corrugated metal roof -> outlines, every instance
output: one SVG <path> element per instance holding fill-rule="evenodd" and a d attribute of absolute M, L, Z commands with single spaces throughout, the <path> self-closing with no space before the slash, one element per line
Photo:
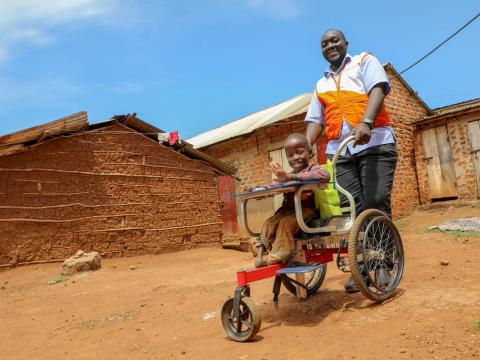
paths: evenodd
<path fill-rule="evenodd" d="M 216 128 L 195 136 L 187 140 L 191 144 L 196 148 L 202 148 L 231 138 L 250 133 L 259 128 L 296 115 L 304 113 L 307 111 L 313 93 L 307 92 L 299 95 L 275 105 L 246 116 L 242 118 Z"/>
<path fill-rule="evenodd" d="M 474 99 L 468 100 L 441 107 L 437 108 L 433 110 L 435 116 L 436 115 L 441 115 L 454 112 L 468 109 L 474 107 L 480 106 L 480 98 L 476 98 Z"/>
<path fill-rule="evenodd" d="M 480 98 L 469 100 L 438 108 L 433 110 L 433 115 L 421 119 L 414 124 L 420 125 L 434 122 L 447 119 L 453 116 L 463 115 L 469 112 L 474 111 L 478 111 L 480 108 Z"/>

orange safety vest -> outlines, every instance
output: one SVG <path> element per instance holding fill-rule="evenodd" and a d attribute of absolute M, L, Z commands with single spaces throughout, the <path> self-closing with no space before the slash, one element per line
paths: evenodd
<path fill-rule="evenodd" d="M 328 86 L 322 89 L 317 84 L 316 94 L 320 102 L 324 106 L 326 129 L 325 127 L 326 135 L 329 140 L 339 139 L 341 134 L 343 121 L 344 118 L 352 127 L 356 127 L 364 116 L 369 97 L 365 90 L 358 86 L 358 81 L 355 80 L 361 79 L 360 69 L 364 59 L 369 53 L 364 53 L 358 60 L 359 56 L 353 57 L 350 63 L 345 63 L 341 70 L 337 81 L 331 76 L 334 86 Z M 390 125 L 391 121 L 388 112 L 383 104 L 374 124 L 375 127 Z M 348 73 L 348 78 L 342 90 L 341 86 L 341 80 L 344 72 Z"/>

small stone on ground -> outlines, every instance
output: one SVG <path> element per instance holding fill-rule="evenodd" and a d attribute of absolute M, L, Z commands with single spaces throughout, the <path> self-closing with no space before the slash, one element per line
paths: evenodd
<path fill-rule="evenodd" d="M 65 260 L 62 267 L 62 275 L 71 275 L 77 272 L 84 271 L 91 271 L 99 269 L 101 266 L 101 257 L 98 252 L 94 252 L 86 253 L 80 249 L 75 255 Z"/>
<path fill-rule="evenodd" d="M 480 217 L 473 217 L 469 218 L 459 219 L 454 220 L 446 221 L 441 224 L 429 227 L 429 230 L 452 231 L 460 231 L 469 232 L 480 231 Z"/>

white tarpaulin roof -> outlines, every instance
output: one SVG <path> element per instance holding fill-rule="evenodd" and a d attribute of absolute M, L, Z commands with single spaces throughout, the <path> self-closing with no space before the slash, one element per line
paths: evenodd
<path fill-rule="evenodd" d="M 196 148 L 200 148 L 226 140 L 231 138 L 249 133 L 259 128 L 307 111 L 312 96 L 312 92 L 301 94 L 295 97 L 275 105 L 259 111 L 229 123 L 203 133 L 197 135 L 185 141 L 191 144 Z"/>

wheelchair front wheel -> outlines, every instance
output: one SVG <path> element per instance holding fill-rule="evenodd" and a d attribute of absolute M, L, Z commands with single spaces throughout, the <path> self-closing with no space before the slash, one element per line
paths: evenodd
<path fill-rule="evenodd" d="M 234 298 L 232 298 L 227 300 L 222 307 L 221 318 L 222 325 L 228 336 L 234 340 L 240 342 L 244 342 L 252 339 L 259 332 L 261 325 L 261 315 L 259 310 L 253 301 L 248 297 L 241 297 L 239 307 L 239 318 L 234 320 L 233 309 Z"/>

